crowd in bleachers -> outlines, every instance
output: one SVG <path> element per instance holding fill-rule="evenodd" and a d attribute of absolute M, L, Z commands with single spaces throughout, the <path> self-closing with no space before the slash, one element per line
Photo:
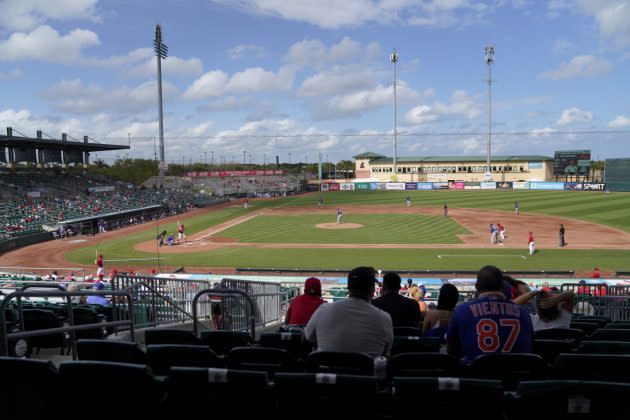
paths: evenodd
<path fill-rule="evenodd" d="M 193 179 L 195 184 L 210 188 L 219 196 L 240 195 L 248 195 L 253 197 L 276 196 L 283 194 L 295 192 L 299 190 L 299 180 L 292 176 L 287 175 L 283 176 L 237 176 L 215 177 L 208 177 Z"/>

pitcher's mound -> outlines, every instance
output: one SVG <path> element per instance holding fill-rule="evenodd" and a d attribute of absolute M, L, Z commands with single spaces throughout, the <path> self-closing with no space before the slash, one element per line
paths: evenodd
<path fill-rule="evenodd" d="M 317 228 L 330 229 L 353 229 L 363 227 L 363 225 L 362 224 L 354 223 L 344 223 L 340 224 L 336 223 L 323 223 L 321 224 L 317 224 L 316 226 Z"/>

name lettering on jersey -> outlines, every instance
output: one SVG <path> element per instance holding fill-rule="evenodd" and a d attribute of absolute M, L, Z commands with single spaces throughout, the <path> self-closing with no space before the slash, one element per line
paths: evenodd
<path fill-rule="evenodd" d="M 514 303 L 510 302 L 504 302 L 499 301 L 495 302 L 490 302 L 474 303 L 469 306 L 469 308 L 473 316 L 473 317 L 477 318 L 481 316 L 496 315 L 504 315 L 516 317 L 520 317 L 520 309 L 518 305 Z"/>

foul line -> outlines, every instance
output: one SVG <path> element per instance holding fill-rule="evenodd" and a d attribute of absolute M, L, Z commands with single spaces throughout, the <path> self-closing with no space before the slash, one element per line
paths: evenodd
<path fill-rule="evenodd" d="M 112 259 L 102 260 L 105 262 L 120 262 L 137 261 L 141 261 L 160 260 L 166 260 L 166 258 L 162 257 L 158 257 L 160 258 L 153 258 L 133 259 Z"/>
<path fill-rule="evenodd" d="M 446 255 L 442 254 L 437 256 L 438 259 L 442 259 L 448 257 L 452 258 L 463 257 L 467 258 L 484 257 L 482 258 L 491 257 L 504 257 L 502 258 L 508 257 L 521 258 L 527 260 L 527 257 L 526 257 L 522 255 L 504 255 L 500 254 L 496 255 L 468 255 L 458 254 Z"/>

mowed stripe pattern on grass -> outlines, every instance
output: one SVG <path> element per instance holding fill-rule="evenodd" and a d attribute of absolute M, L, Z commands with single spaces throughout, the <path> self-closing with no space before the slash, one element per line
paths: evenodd
<path fill-rule="evenodd" d="M 233 238 L 240 242 L 257 243 L 299 243 L 322 244 L 381 244 L 426 244 L 441 243 L 454 244 L 463 242 L 455 235 L 471 233 L 468 230 L 453 220 L 440 217 L 424 215 L 380 214 L 370 215 L 355 215 L 349 214 L 343 215 L 343 223 L 357 223 L 364 226 L 356 229 L 325 229 L 317 228 L 316 224 L 336 222 L 336 215 L 308 215 L 282 216 L 261 215 L 220 232 L 217 236 Z"/>
<path fill-rule="evenodd" d="M 441 207 L 445 203 L 452 209 L 457 207 L 489 209 L 512 211 L 515 200 L 519 202 L 521 212 L 541 213 L 585 220 L 610 226 L 630 232 L 630 193 L 612 193 L 608 194 L 592 191 L 576 191 L 480 190 L 454 191 L 437 190 L 435 191 L 346 191 L 319 193 L 313 193 L 310 200 L 305 198 L 294 203 L 286 204 L 299 206 L 310 205 L 316 206 L 318 199 L 322 197 L 328 207 L 342 206 L 346 204 L 361 205 L 382 204 L 402 207 L 408 194 L 411 198 L 412 205 Z"/>

